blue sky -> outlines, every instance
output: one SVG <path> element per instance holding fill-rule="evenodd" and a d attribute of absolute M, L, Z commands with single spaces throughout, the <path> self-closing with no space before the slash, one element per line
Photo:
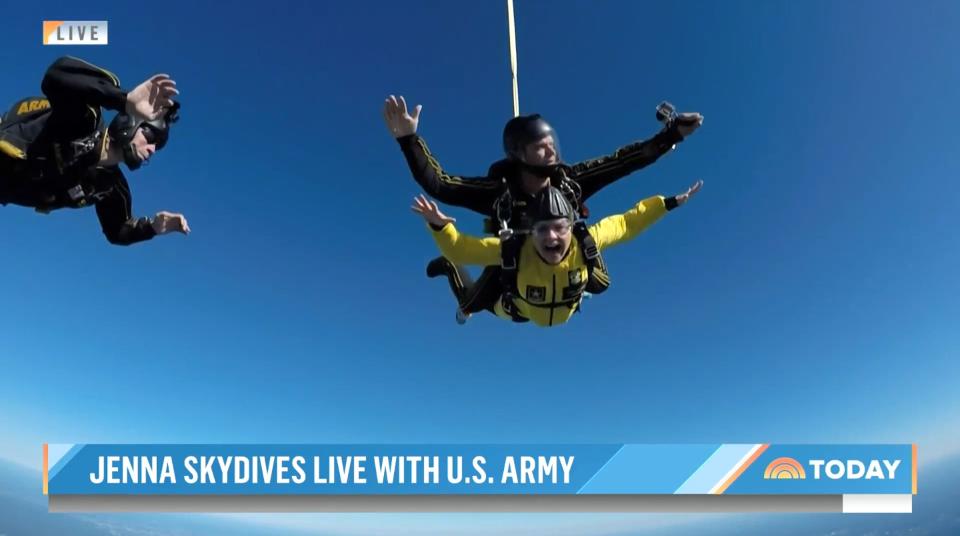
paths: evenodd
<path fill-rule="evenodd" d="M 40 216 L 20 207 L 2 207 L 0 399 L 0 457 L 38 466 L 41 442 L 920 442 L 922 454 L 956 452 L 958 416 L 960 240 L 954 231 L 959 194 L 955 95 L 960 7 L 949 1 L 929 1 L 920 9 L 903 2 L 556 2 L 517 0 L 521 109 L 544 114 L 559 132 L 566 161 L 595 157 L 657 132 L 653 107 L 664 98 L 707 117 L 702 130 L 660 161 L 592 198 L 593 215 L 619 212 L 652 193 L 677 193 L 698 177 L 706 180 L 703 193 L 638 239 L 607 254 L 614 286 L 565 326 L 547 331 L 479 316 L 460 328 L 447 286 L 422 275 L 436 248 L 407 206 L 417 190 L 379 114 L 384 96 L 395 92 L 424 105 L 420 131 L 449 172 L 478 176 L 500 156 L 500 131 L 512 112 L 504 9 L 500 2 L 308 3 L 239 4 L 226 13 L 210 4 L 166 2 L 171 15 L 140 11 L 136 5 L 51 2 L 19 8 L 6 19 L 0 102 L 36 93 L 45 67 L 63 52 L 109 67 L 129 88 L 157 71 L 173 74 L 182 92 L 183 116 L 168 146 L 146 169 L 129 174 L 136 210 L 145 216 L 164 209 L 186 213 L 194 232 L 122 249 L 104 241 L 92 209 Z M 40 46 L 41 19 L 109 19 L 110 46 L 61 48 Z M 479 232 L 481 218 L 455 209 L 462 230 Z"/>

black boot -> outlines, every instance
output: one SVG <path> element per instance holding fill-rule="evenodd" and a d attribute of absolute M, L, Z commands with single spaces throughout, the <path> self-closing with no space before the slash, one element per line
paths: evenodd
<path fill-rule="evenodd" d="M 450 264 L 448 260 L 441 256 L 434 259 L 429 262 L 426 269 L 426 274 L 428 278 L 435 278 L 441 276 L 445 276 L 449 274 Z"/>

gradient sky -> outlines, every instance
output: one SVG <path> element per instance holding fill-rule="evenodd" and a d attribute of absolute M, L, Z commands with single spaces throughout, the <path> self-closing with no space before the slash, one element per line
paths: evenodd
<path fill-rule="evenodd" d="M 103 240 L 93 209 L 39 215 L 19 207 L 0 208 L 2 307 L 0 311 L 0 457 L 39 467 L 41 442 L 919 442 L 922 454 L 943 455 L 959 450 L 960 366 L 960 264 L 957 105 L 960 6 L 955 2 L 674 2 L 517 0 L 521 110 L 545 114 L 559 132 L 565 161 L 582 161 L 657 132 L 653 109 L 663 98 L 706 115 L 703 129 L 655 164 L 593 197 L 593 215 L 621 212 L 653 193 L 674 194 L 703 177 L 704 192 L 641 237 L 606 254 L 614 285 L 565 326 L 548 330 L 478 316 L 458 327 L 447 286 L 422 274 L 437 249 L 408 205 L 418 190 L 380 116 L 383 98 L 392 92 L 424 105 L 420 131 L 449 172 L 479 176 L 500 154 L 500 131 L 512 112 L 503 2 L 291 2 L 220 5 L 174 1 L 144 12 L 137 3 L 106 5 L 48 1 L 6 13 L 1 102 L 37 93 L 44 70 L 60 53 L 80 56 L 115 71 L 128 89 L 157 71 L 171 73 L 182 91 L 183 113 L 167 148 L 144 170 L 129 174 L 136 212 L 183 211 L 195 231 L 121 249 Z M 39 33 L 43 19 L 110 20 L 109 47 L 42 47 Z M 461 230 L 480 232 L 480 217 L 455 209 Z"/>

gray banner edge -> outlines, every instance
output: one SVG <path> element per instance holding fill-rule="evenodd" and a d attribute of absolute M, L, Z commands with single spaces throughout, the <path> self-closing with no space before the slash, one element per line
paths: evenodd
<path fill-rule="evenodd" d="M 798 513 L 809 512 L 842 513 L 843 495 L 592 495 L 436 495 L 432 496 L 374 495 L 207 495 L 197 496 L 173 495 L 48 495 L 48 511 L 53 513 L 138 512 L 239 513 L 351 512 L 460 512 L 557 513 L 580 512 L 619 513 L 725 513 L 744 512 L 767 513 Z"/>

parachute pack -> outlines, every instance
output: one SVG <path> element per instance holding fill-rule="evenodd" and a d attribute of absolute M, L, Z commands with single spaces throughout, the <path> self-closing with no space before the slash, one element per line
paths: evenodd
<path fill-rule="evenodd" d="M 12 158 L 20 160 L 26 159 L 26 141 L 20 136 L 17 126 L 26 123 L 51 111 L 49 100 L 45 97 L 26 97 L 18 101 L 0 118 L 0 152 Z"/>

